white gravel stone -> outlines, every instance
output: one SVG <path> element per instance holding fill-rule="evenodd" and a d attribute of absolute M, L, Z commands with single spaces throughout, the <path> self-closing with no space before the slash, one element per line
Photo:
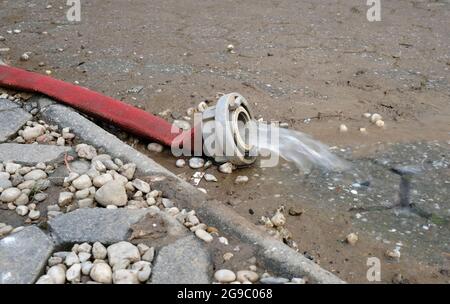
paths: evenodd
<path fill-rule="evenodd" d="M 4 236 L 12 232 L 14 228 L 12 226 L 1 223 L 0 224 L 0 236 Z"/>
<path fill-rule="evenodd" d="M 8 202 L 12 202 L 16 200 L 22 193 L 18 188 L 8 188 L 1 193 L 0 197 L 0 201 L 8 203 Z"/>
<path fill-rule="evenodd" d="M 36 185 L 36 181 L 32 180 L 28 180 L 30 181 L 25 181 L 18 185 L 17 188 L 21 190 L 26 189 L 31 189 Z"/>
<path fill-rule="evenodd" d="M 103 186 L 107 183 L 113 180 L 113 178 L 111 174 L 107 173 L 105 174 L 104 174 L 94 177 L 93 182 L 94 186 L 99 188 Z"/>
<path fill-rule="evenodd" d="M 235 184 L 244 184 L 248 182 L 249 180 L 248 176 L 237 176 L 235 180 Z"/>
<path fill-rule="evenodd" d="M 138 248 L 129 242 L 121 241 L 121 242 L 111 245 L 107 248 L 108 258 L 109 262 L 113 267 L 115 263 L 116 263 L 121 260 L 127 260 L 131 262 L 136 262 L 140 260 L 141 258 Z"/>
<path fill-rule="evenodd" d="M 256 272 L 248 270 L 240 270 L 242 271 L 238 271 L 236 275 L 238 281 L 242 283 L 246 282 L 247 281 L 254 283 L 258 281 L 259 280 L 259 276 Z"/>
<path fill-rule="evenodd" d="M 5 167 L 5 171 L 10 174 L 15 174 L 21 167 L 21 165 L 19 164 L 17 164 L 9 162 L 10 163 L 6 163 Z"/>
<path fill-rule="evenodd" d="M 80 144 L 75 147 L 76 154 L 77 153 L 80 158 L 84 158 L 90 160 L 91 160 L 98 155 L 97 154 L 96 150 L 93 146 L 85 144 Z"/>
<path fill-rule="evenodd" d="M 51 277 L 47 275 L 44 275 L 42 276 L 37 280 L 35 284 L 54 284 L 54 283 Z"/>
<path fill-rule="evenodd" d="M 48 195 L 45 193 L 36 193 L 33 198 L 35 201 L 40 202 L 45 201 L 43 200 L 47 199 Z"/>
<path fill-rule="evenodd" d="M 66 277 L 67 281 L 74 283 L 76 283 L 80 282 L 81 274 L 81 264 L 79 263 L 75 263 L 77 264 L 74 264 L 68 269 L 66 273 Z"/>
<path fill-rule="evenodd" d="M 94 200 L 91 198 L 85 198 L 87 199 L 78 200 L 77 203 L 78 207 L 81 208 L 93 208 L 94 206 Z"/>
<path fill-rule="evenodd" d="M 79 258 L 75 251 L 74 253 L 72 250 L 65 258 L 65 264 L 68 266 L 72 266 L 73 264 L 81 262 L 79 260 Z"/>
<path fill-rule="evenodd" d="M 133 179 L 136 169 L 136 164 L 132 163 L 128 163 L 128 164 L 123 165 L 123 167 L 119 170 L 121 174 L 127 178 L 129 180 Z"/>
<path fill-rule="evenodd" d="M 302 278 L 292 278 L 291 281 L 292 283 L 297 284 L 306 284 L 306 280 Z"/>
<path fill-rule="evenodd" d="M 58 201 L 58 205 L 62 207 L 66 206 L 72 202 L 74 195 L 73 193 L 69 192 L 61 192 L 59 195 Z"/>
<path fill-rule="evenodd" d="M 120 270 L 115 271 L 113 275 L 113 280 L 114 284 L 139 284 L 139 282 L 138 278 L 137 271 L 133 270 L 123 269 L 118 269 Z"/>
<path fill-rule="evenodd" d="M 93 245 L 92 249 L 92 253 L 95 259 L 105 259 L 107 255 L 107 249 L 99 242 L 95 242 Z"/>
<path fill-rule="evenodd" d="M 136 245 L 138 249 L 140 254 L 142 255 L 147 251 L 151 248 L 150 247 L 142 243 L 141 243 L 137 245 Z"/>
<path fill-rule="evenodd" d="M 358 242 L 358 235 L 354 233 L 351 233 L 347 235 L 346 239 L 347 243 L 353 246 Z"/>
<path fill-rule="evenodd" d="M 63 263 L 63 259 L 60 257 L 55 257 L 53 256 L 48 259 L 48 266 L 51 267 L 56 265 L 61 264 Z"/>
<path fill-rule="evenodd" d="M 213 241 L 213 237 L 209 233 L 204 230 L 200 229 L 199 229 L 195 231 L 195 235 L 202 240 L 208 243 L 212 242 Z"/>
<path fill-rule="evenodd" d="M 112 270 L 110 266 L 106 263 L 97 263 L 92 266 L 92 268 L 90 272 L 90 277 L 95 281 L 101 283 L 108 284 L 112 283 Z"/>
<path fill-rule="evenodd" d="M 78 253 L 80 252 L 91 253 L 92 246 L 88 243 L 87 242 L 80 244 L 75 248 L 77 248 L 76 252 Z"/>
<path fill-rule="evenodd" d="M 89 176 L 85 174 L 83 174 L 72 182 L 72 187 L 73 185 L 76 189 L 81 190 L 88 188 L 92 186 L 92 182 Z"/>
<path fill-rule="evenodd" d="M 146 251 L 142 256 L 142 260 L 145 261 L 152 263 L 151 262 L 153 261 L 155 253 L 155 251 L 154 247 L 152 247 Z"/>
<path fill-rule="evenodd" d="M 378 120 L 382 120 L 382 116 L 379 114 L 375 113 L 374 115 L 373 113 L 370 119 L 372 123 L 376 123 Z"/>
<path fill-rule="evenodd" d="M 23 193 L 21 193 L 21 195 L 15 200 L 14 204 L 17 206 L 21 205 L 25 205 L 29 203 L 29 199 L 28 195 L 27 195 Z"/>
<path fill-rule="evenodd" d="M 149 193 L 151 189 L 150 190 L 150 185 L 146 182 L 139 179 L 134 179 L 132 183 L 135 188 L 143 192 L 144 193 Z"/>
<path fill-rule="evenodd" d="M 36 210 L 31 210 L 28 215 L 28 216 L 31 220 L 35 220 L 39 219 L 40 215 L 40 211 Z"/>
<path fill-rule="evenodd" d="M 380 128 L 383 128 L 385 126 L 385 122 L 382 120 L 377 120 L 375 123 L 376 126 Z"/>
<path fill-rule="evenodd" d="M 37 169 L 44 170 L 46 169 L 46 164 L 42 162 L 41 162 L 35 165 L 36 170 Z"/>
<path fill-rule="evenodd" d="M 45 127 L 41 125 L 37 124 L 36 126 L 32 127 L 26 127 L 21 136 L 27 141 L 29 141 L 33 140 L 42 135 L 45 133 Z"/>
<path fill-rule="evenodd" d="M 56 145 L 60 146 L 64 146 L 65 144 L 65 139 L 63 137 L 59 137 L 56 142 Z"/>
<path fill-rule="evenodd" d="M 204 158 L 194 157 L 189 160 L 189 166 L 193 169 L 198 169 L 203 167 L 205 162 Z"/>
<path fill-rule="evenodd" d="M 128 269 L 130 265 L 130 262 L 131 261 L 123 259 L 125 260 L 120 260 L 114 264 L 113 268 L 113 272 L 114 271 L 121 269 Z"/>
<path fill-rule="evenodd" d="M 85 188 L 87 189 L 80 190 L 75 193 L 75 198 L 79 200 L 81 200 L 87 198 L 90 194 L 90 190 L 89 188 Z"/>
<path fill-rule="evenodd" d="M 54 284 L 64 284 L 66 281 L 66 267 L 62 264 L 57 264 L 57 265 L 50 267 L 47 272 L 47 275 L 50 276 Z"/>
<path fill-rule="evenodd" d="M 152 191 L 149 193 L 148 193 L 146 197 L 148 198 L 152 197 L 153 198 L 157 198 L 157 197 L 162 195 L 162 192 L 158 190 L 154 190 Z"/>
<path fill-rule="evenodd" d="M 29 211 L 28 207 L 24 205 L 20 205 L 22 206 L 18 206 L 15 210 L 18 215 L 23 216 L 27 215 Z"/>
<path fill-rule="evenodd" d="M 181 168 L 185 167 L 186 163 L 187 162 L 183 159 L 178 159 L 175 164 L 177 166 L 175 167 Z"/>
<path fill-rule="evenodd" d="M 182 120 L 174 120 L 172 124 L 180 129 L 185 130 L 185 131 L 190 129 L 191 127 L 190 123 L 188 121 Z"/>
<path fill-rule="evenodd" d="M 96 201 L 103 206 L 112 205 L 121 206 L 125 206 L 127 202 L 128 198 L 125 189 L 124 185 L 120 182 L 116 181 L 110 181 L 96 191 L 95 196 Z"/>
<path fill-rule="evenodd" d="M 157 143 L 151 143 L 149 144 L 148 144 L 147 148 L 149 151 L 159 153 L 163 151 L 163 146 L 161 144 Z"/>
<path fill-rule="evenodd" d="M 75 180 L 75 179 L 79 177 L 79 174 L 75 172 L 70 172 L 68 176 L 64 178 L 64 183 L 70 183 Z"/>
<path fill-rule="evenodd" d="M 80 252 L 78 253 L 79 261 L 82 263 L 88 261 L 90 259 L 91 255 L 92 254 L 84 252 Z"/>
<path fill-rule="evenodd" d="M 196 216 L 192 214 L 191 214 L 187 216 L 187 221 L 191 223 L 194 226 L 198 225 L 199 223 L 200 225 L 200 222 L 197 216 Z"/>
<path fill-rule="evenodd" d="M 219 166 L 218 170 L 222 173 L 229 174 L 231 174 L 233 170 L 233 166 L 232 163 L 228 162 L 226 163 L 225 163 Z"/>
<path fill-rule="evenodd" d="M 236 280 L 236 276 L 234 272 L 230 270 L 226 269 L 222 269 L 215 272 L 214 277 L 218 282 L 223 283 L 228 283 L 232 282 Z"/>
<path fill-rule="evenodd" d="M 220 243 L 225 244 L 223 245 L 228 245 L 229 243 L 227 238 L 223 237 L 219 237 L 218 239 Z"/>
<path fill-rule="evenodd" d="M 47 175 L 43 170 L 39 169 L 35 169 L 37 170 L 33 170 L 25 175 L 24 178 L 26 180 L 33 180 L 37 181 L 38 180 L 47 178 Z"/>
<path fill-rule="evenodd" d="M 216 182 L 218 181 L 216 177 L 214 175 L 210 174 L 206 174 L 205 173 L 204 178 L 207 182 Z"/>
<path fill-rule="evenodd" d="M 341 124 L 339 127 L 339 131 L 342 133 L 344 133 L 348 132 L 348 128 L 345 124 Z"/>
<path fill-rule="evenodd" d="M 98 171 L 99 172 L 105 172 L 107 169 L 105 165 L 99 160 L 92 160 L 91 167 Z"/>
<path fill-rule="evenodd" d="M 116 165 L 113 160 L 109 159 L 104 159 L 106 160 L 102 160 L 102 162 L 108 171 L 109 170 L 115 170 L 115 171 L 119 170 L 119 166 Z"/>
<path fill-rule="evenodd" d="M 138 280 L 141 282 L 145 282 L 150 278 L 151 272 L 151 265 L 149 262 L 145 261 L 138 261 L 132 265 L 131 269 L 137 271 Z"/>
<path fill-rule="evenodd" d="M 277 210 L 277 211 L 273 217 L 272 216 L 271 221 L 275 227 L 280 227 L 285 225 L 286 221 L 286 220 L 285 216 L 281 212 Z"/>
<path fill-rule="evenodd" d="M 233 253 L 229 252 L 228 252 L 223 255 L 223 259 L 226 261 L 229 261 L 234 255 Z"/>
<path fill-rule="evenodd" d="M 83 275 L 90 275 L 91 269 L 92 271 L 93 263 L 90 261 L 86 261 L 81 264 L 81 271 Z"/>
<path fill-rule="evenodd" d="M 119 182 L 124 186 L 128 183 L 128 178 L 120 174 L 115 171 L 111 170 L 112 171 L 107 171 L 113 176 L 113 180 Z"/>

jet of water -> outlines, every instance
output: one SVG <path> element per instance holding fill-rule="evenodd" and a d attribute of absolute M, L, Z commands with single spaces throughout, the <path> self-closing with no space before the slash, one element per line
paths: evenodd
<path fill-rule="evenodd" d="M 257 136 L 250 140 L 251 144 L 256 147 L 257 151 L 261 154 L 266 155 L 268 151 L 275 153 L 287 161 L 292 162 L 300 169 L 305 172 L 309 172 L 314 167 L 318 167 L 330 171 L 343 171 L 350 168 L 350 164 L 332 153 L 330 151 L 328 146 L 320 142 L 315 140 L 310 136 L 301 132 L 278 127 L 272 124 L 267 124 L 259 122 L 252 122 L 257 131 Z"/>

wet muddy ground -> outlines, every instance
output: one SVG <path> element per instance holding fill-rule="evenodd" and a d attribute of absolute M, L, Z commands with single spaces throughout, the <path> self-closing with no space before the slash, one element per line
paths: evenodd
<path fill-rule="evenodd" d="M 65 19 L 67 8 L 57 1 L 0 0 L 0 22 L 1 48 L 11 49 L 0 54 L 9 64 L 43 73 L 49 69 L 54 77 L 79 84 L 134 105 L 156 114 L 170 109 L 167 119 L 172 120 L 184 116 L 186 109 L 204 101 L 213 102 L 217 93 L 237 91 L 248 99 L 257 118 L 289 122 L 290 128 L 307 133 L 328 144 L 354 165 L 354 172 L 342 175 L 327 174 L 315 171 L 306 176 L 289 164 L 263 170 L 257 167 L 247 168 L 227 176 L 210 169 L 219 179 L 218 184 L 200 184 L 211 196 L 222 200 L 254 223 L 263 215 L 270 215 L 281 205 L 305 209 L 301 216 L 288 216 L 287 225 L 302 252 L 349 282 L 366 282 L 367 256 L 379 257 L 382 262 L 382 282 L 391 282 L 395 274 L 401 273 L 407 282 L 449 282 L 449 207 L 450 74 L 450 4 L 446 1 L 382 1 L 382 22 L 367 22 L 365 1 L 332 1 L 254 0 L 242 2 L 232 1 L 90 1 L 82 4 L 82 22 L 72 23 Z M 389 171 L 390 165 L 417 165 L 423 172 L 413 179 L 412 201 L 429 216 L 425 217 L 396 208 L 383 208 L 397 202 L 399 176 Z M 175 168 L 175 158 L 166 153 L 161 155 L 149 154 L 175 173 L 190 177 L 194 170 Z M 386 126 L 383 130 L 374 126 L 361 116 L 366 112 L 383 114 Z M 399 246 L 401 254 L 400 262 L 384 258 L 385 251 Z M 361 238 L 354 247 L 342 241 L 349 232 L 357 232 Z M 251 180 L 245 185 L 233 185 L 237 175 L 247 175 Z M 340 135 L 338 128 L 344 122 L 350 130 Z M 30 52 L 30 60 L 24 62 L 19 59 L 24 52 Z M 227 44 L 235 45 L 234 54 L 227 51 Z M 20 34 L 7 34 L 13 29 L 21 29 Z M 359 133 L 359 127 L 367 127 L 367 134 Z M 381 211 L 371 206 L 382 206 Z"/>

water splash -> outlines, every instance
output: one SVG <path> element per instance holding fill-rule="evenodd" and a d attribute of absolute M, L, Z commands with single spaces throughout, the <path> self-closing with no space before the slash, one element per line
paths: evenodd
<path fill-rule="evenodd" d="M 316 167 L 324 169 L 328 171 L 342 171 L 347 170 L 351 167 L 349 163 L 332 153 L 330 151 L 328 146 L 314 139 L 310 136 L 301 132 L 278 127 L 272 124 L 270 125 L 259 122 L 252 122 L 257 131 L 258 136 L 250 141 L 256 148 L 261 155 L 266 155 L 270 152 L 278 155 L 287 161 L 292 162 L 300 169 L 305 172 L 309 172 L 312 168 Z"/>

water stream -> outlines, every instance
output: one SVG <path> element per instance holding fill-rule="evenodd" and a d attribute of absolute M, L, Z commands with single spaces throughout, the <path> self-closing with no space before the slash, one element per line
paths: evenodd
<path fill-rule="evenodd" d="M 257 137 L 250 137 L 250 143 L 255 146 L 259 154 L 264 157 L 270 154 L 279 156 L 287 161 L 292 162 L 303 172 L 309 172 L 313 167 L 321 168 L 327 171 L 343 171 L 350 168 L 350 164 L 334 154 L 330 151 L 328 146 L 314 139 L 308 135 L 298 131 L 281 128 L 275 125 L 258 122 L 252 122 L 257 132 Z"/>

